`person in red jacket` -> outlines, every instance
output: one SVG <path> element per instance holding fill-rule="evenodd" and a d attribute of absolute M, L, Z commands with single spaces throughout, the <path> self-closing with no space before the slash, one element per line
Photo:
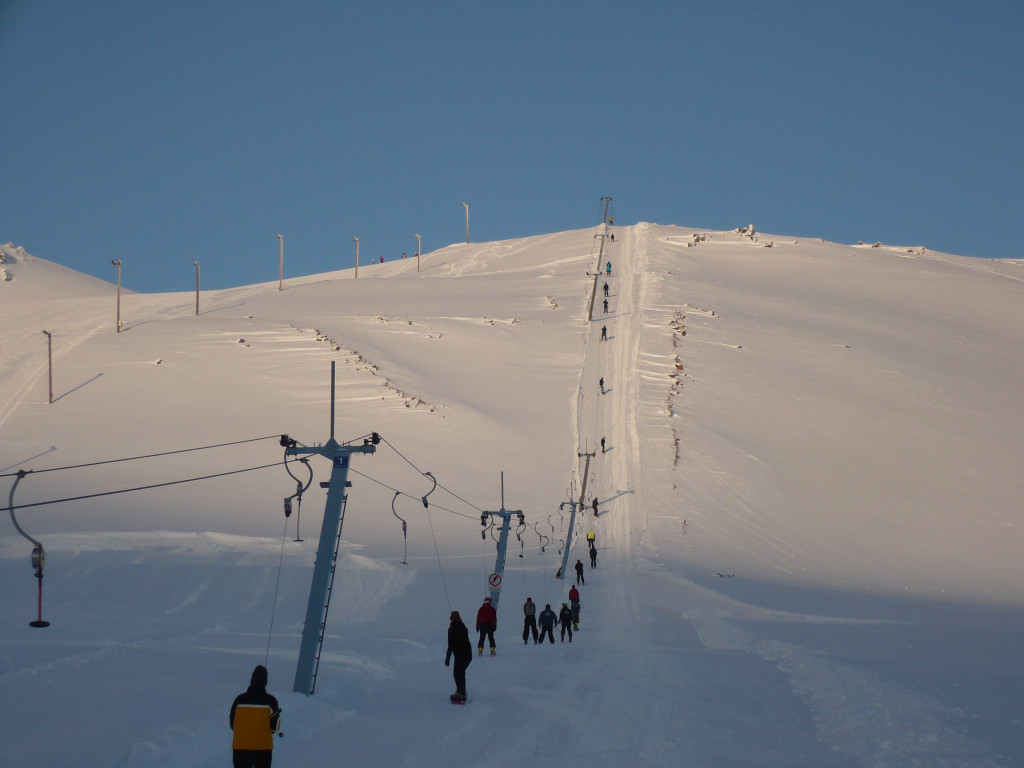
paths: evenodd
<path fill-rule="evenodd" d="M 485 639 L 489 639 L 490 649 L 491 655 L 496 655 L 494 634 L 497 624 L 496 611 L 491 602 L 491 598 L 487 597 L 478 611 L 476 622 L 476 628 L 479 632 L 478 651 L 479 656 L 483 654 Z"/>

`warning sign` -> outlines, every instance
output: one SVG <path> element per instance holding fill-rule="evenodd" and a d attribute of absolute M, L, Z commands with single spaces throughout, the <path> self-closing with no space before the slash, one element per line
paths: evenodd
<path fill-rule="evenodd" d="M 488 582 L 490 586 L 494 589 L 500 589 L 502 582 L 502 575 L 498 573 L 492 573 L 488 578 Z"/>

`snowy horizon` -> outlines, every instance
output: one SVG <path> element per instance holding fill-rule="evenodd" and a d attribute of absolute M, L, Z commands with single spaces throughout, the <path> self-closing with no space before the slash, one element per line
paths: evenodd
<path fill-rule="evenodd" d="M 808 238 L 641 223 L 568 231 L 487 243 L 459 243 L 413 258 L 306 276 L 201 293 L 197 316 L 194 292 L 120 295 L 121 333 L 114 332 L 114 286 L 5 245 L 0 283 L 0 469 L 5 491 L 23 469 L 14 498 L 18 523 L 47 548 L 42 630 L 28 627 L 37 610 L 30 544 L 9 524 L 0 536 L 0 764 L 62 766 L 71 753 L 91 765 L 220 765 L 231 759 L 226 709 L 264 660 L 285 715 L 275 765 L 338 758 L 352 765 L 560 765 L 567 758 L 592 765 L 809 766 L 1014 766 L 1024 761 L 1019 715 L 1024 608 L 1021 574 L 1024 419 L 1018 401 L 1024 365 L 1024 262 L 945 255 L 914 246 L 844 245 Z M 329 438 L 330 363 L 337 365 L 335 436 L 347 442 L 377 431 L 384 439 L 375 454 L 355 457 L 317 690 L 310 698 L 290 691 L 330 466 L 316 456 L 301 510 L 301 543 L 281 504 L 296 488 L 282 464 L 282 433 L 311 446 Z M 443 662 L 448 612 L 458 609 L 471 627 L 496 555 L 479 513 L 502 507 L 524 511 L 527 527 L 511 540 L 499 608 L 498 655 L 469 665 L 467 707 L 450 706 L 452 679 Z M 580 500 L 586 453 L 592 453 L 585 503 L 598 497 L 600 515 L 579 514 L 568 562 L 587 558 L 582 531 L 597 531 L 599 568 L 586 571 L 581 628 L 572 645 L 523 646 L 520 605 L 529 593 L 539 605 L 562 603 L 570 582 L 555 580 L 570 521 L 565 502 Z M 49 401 L 45 328 L 53 337 L 53 403 Z M 161 457 L 57 471 L 53 469 L 160 453 Z M 425 507 L 428 470 L 440 483 Z"/>

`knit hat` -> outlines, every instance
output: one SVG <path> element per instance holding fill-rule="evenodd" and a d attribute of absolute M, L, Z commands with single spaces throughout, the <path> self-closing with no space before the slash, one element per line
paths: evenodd
<path fill-rule="evenodd" d="M 262 665 L 257 665 L 254 669 L 251 676 L 251 685 L 261 688 L 265 688 L 268 682 L 268 670 Z"/>

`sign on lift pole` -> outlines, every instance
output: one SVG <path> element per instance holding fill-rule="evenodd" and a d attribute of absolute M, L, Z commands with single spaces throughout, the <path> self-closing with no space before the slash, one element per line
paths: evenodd
<path fill-rule="evenodd" d="M 503 472 L 502 474 L 502 508 L 497 511 L 483 511 L 481 517 L 482 525 L 486 528 L 490 516 L 502 517 L 502 524 L 499 535 L 498 548 L 494 570 L 488 577 L 489 594 L 492 606 L 496 608 L 499 600 L 503 577 L 511 518 L 517 515 L 520 525 L 525 525 L 525 516 L 522 510 L 504 510 L 504 495 Z M 486 531 L 482 531 L 482 535 L 486 536 Z"/>
<path fill-rule="evenodd" d="M 374 453 L 380 439 L 376 432 L 361 445 L 343 445 L 336 442 L 334 437 L 335 393 L 335 361 L 331 362 L 331 424 L 329 441 L 320 447 L 300 447 L 286 435 L 281 437 L 288 456 L 295 456 L 310 454 L 322 455 L 332 461 L 332 469 L 304 624 L 294 682 L 293 691 L 310 695 L 314 693 L 318 666 L 326 624 L 347 498 L 346 489 L 349 485 L 347 478 L 351 454 Z"/>

